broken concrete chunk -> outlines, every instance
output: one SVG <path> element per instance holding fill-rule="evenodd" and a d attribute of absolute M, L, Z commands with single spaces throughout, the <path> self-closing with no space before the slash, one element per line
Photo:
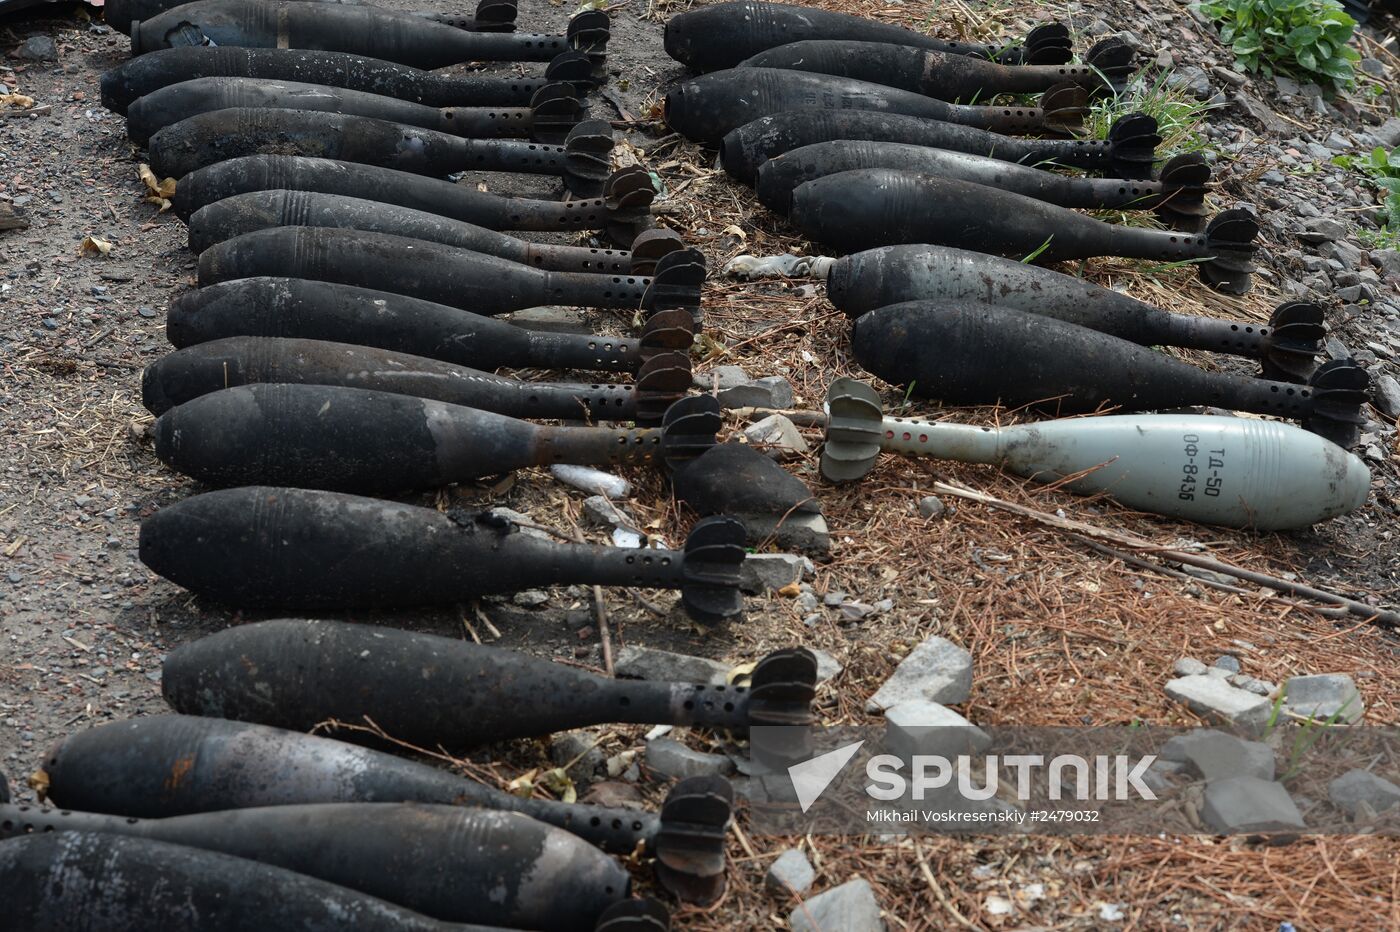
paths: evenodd
<path fill-rule="evenodd" d="M 698 388 L 704 391 L 709 391 L 717 388 L 721 391 L 747 384 L 751 381 L 749 376 L 741 367 L 733 365 L 725 365 L 701 372 L 696 373 L 693 377 L 693 384 Z"/>
<path fill-rule="evenodd" d="M 823 683 L 837 676 L 843 671 L 844 667 L 837 659 L 827 652 L 819 649 L 809 648 L 816 658 L 817 664 L 817 684 Z"/>
<path fill-rule="evenodd" d="M 1212 829 L 1224 833 L 1253 833 L 1298 831 L 1306 828 L 1302 815 L 1282 784 L 1249 776 L 1238 776 L 1209 782 L 1205 790 L 1201 816 Z"/>
<path fill-rule="evenodd" d="M 772 591 L 777 591 L 800 582 L 803 577 L 805 558 L 788 554 L 749 554 L 740 566 L 740 588 L 745 592 L 757 594 Z"/>
<path fill-rule="evenodd" d="M 1307 717 L 1320 722 L 1334 721 L 1338 723 L 1350 724 L 1360 720 L 1364 713 L 1364 704 L 1352 678 L 1344 674 L 1321 674 L 1290 677 L 1284 684 L 1284 710 L 1291 714 Z"/>
<path fill-rule="evenodd" d="M 787 849 L 771 865 L 765 877 L 765 884 L 769 891 L 781 898 L 794 895 L 802 896 L 809 890 L 815 878 L 815 872 L 807 856 L 799 849 Z"/>
<path fill-rule="evenodd" d="M 744 525 L 748 542 L 752 544 L 770 540 L 777 546 L 785 549 L 820 555 L 828 553 L 830 549 L 830 532 L 823 516 L 818 513 L 794 512 L 785 517 L 770 515 L 747 514 L 738 516 Z"/>
<path fill-rule="evenodd" d="M 648 680 L 693 683 L 725 684 L 730 669 L 729 665 L 713 660 L 661 650 L 629 645 L 618 653 L 614 668 L 617 676 Z"/>
<path fill-rule="evenodd" d="M 1209 721 L 1230 725 L 1244 734 L 1256 736 L 1262 733 L 1272 715 L 1272 704 L 1268 699 L 1234 687 L 1224 680 L 1207 674 L 1185 676 L 1169 681 L 1164 690 L 1172 698 L 1187 705 L 1191 710 Z"/>
<path fill-rule="evenodd" d="M 973 754 L 990 746 L 991 738 L 957 712 L 938 703 L 921 700 L 911 700 L 897 704 L 885 712 L 884 746 L 887 751 L 907 759 L 915 755 L 933 755 L 953 759 L 960 755 Z"/>
<path fill-rule="evenodd" d="M 966 701 L 970 693 L 972 682 L 972 659 L 969 652 L 944 638 L 934 636 L 915 647 L 900 663 L 894 673 L 866 703 L 866 712 L 880 712 L 905 701 L 920 700 L 944 704 L 956 704 Z"/>
<path fill-rule="evenodd" d="M 786 379 L 780 376 L 768 376 L 718 391 L 718 398 L 724 408 L 729 409 L 752 407 L 771 409 L 786 409 L 792 406 L 794 398 L 792 388 Z"/>
<path fill-rule="evenodd" d="M 693 750 L 673 739 L 662 737 L 648 742 L 646 748 L 646 763 L 653 770 L 666 776 L 681 779 L 697 776 L 712 775 L 722 775 L 733 773 L 735 769 L 733 762 L 725 755 L 705 753 Z"/>
<path fill-rule="evenodd" d="M 1202 730 L 1172 738 L 1163 745 L 1160 754 L 1162 759 L 1188 764 L 1193 772 L 1207 780 L 1213 780 L 1236 776 L 1250 776 L 1272 781 L 1275 775 L 1275 758 L 1273 749 L 1266 744 L 1245 740 L 1217 730 Z"/>
<path fill-rule="evenodd" d="M 886 928 L 873 889 L 865 879 L 858 878 L 810 898 L 789 914 L 788 920 L 793 932 L 885 932 Z"/>
<path fill-rule="evenodd" d="M 759 448 L 768 455 L 778 458 L 791 454 L 805 454 L 809 449 L 808 443 L 791 420 L 779 413 L 764 418 L 744 429 L 743 434 L 749 443 Z"/>
<path fill-rule="evenodd" d="M 1373 813 L 1382 813 L 1400 802 L 1400 787 L 1390 781 L 1364 770 L 1354 769 L 1330 782 L 1328 788 L 1329 800 L 1336 806 L 1355 818 L 1365 804 Z"/>
<path fill-rule="evenodd" d="M 601 495 L 591 495 L 583 501 L 583 514 L 592 523 L 602 527 L 621 528 L 629 528 L 635 526 L 633 519 L 617 505 L 605 496 Z"/>
<path fill-rule="evenodd" d="M 1174 662 L 1173 668 L 1173 672 L 1180 676 L 1184 676 L 1205 675 L 1209 668 L 1202 662 L 1193 658 L 1183 657 Z"/>

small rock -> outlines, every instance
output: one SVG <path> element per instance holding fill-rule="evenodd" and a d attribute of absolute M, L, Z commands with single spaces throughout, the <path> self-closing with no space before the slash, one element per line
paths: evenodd
<path fill-rule="evenodd" d="M 1199 67 L 1188 65 L 1180 68 L 1170 73 L 1166 79 L 1169 86 L 1185 89 L 1189 93 L 1198 100 L 1207 100 L 1215 94 L 1215 90 L 1212 86 L 1208 75 Z"/>
<path fill-rule="evenodd" d="M 1206 670 L 1206 675 L 1220 680 L 1229 681 L 1234 674 L 1229 669 L 1213 666 Z"/>
<path fill-rule="evenodd" d="M 1290 677 L 1284 684 L 1284 707 L 1287 712 L 1312 718 L 1317 721 L 1334 721 L 1349 724 L 1360 720 L 1364 713 L 1364 704 L 1355 684 L 1351 677 L 1344 674 L 1321 674 Z"/>
<path fill-rule="evenodd" d="M 1377 140 L 1380 145 L 1389 149 L 1400 145 L 1400 117 L 1391 117 L 1378 127 L 1370 129 L 1369 133 Z"/>
<path fill-rule="evenodd" d="M 551 739 L 550 752 L 551 759 L 557 767 L 567 767 L 566 773 L 577 783 L 586 784 L 591 783 L 599 767 L 605 764 L 606 756 L 596 745 L 598 735 L 587 731 L 559 733 Z"/>
<path fill-rule="evenodd" d="M 1205 675 L 1209 668 L 1202 662 L 1193 658 L 1184 657 L 1177 660 L 1173 665 L 1173 672 L 1179 676 L 1190 676 Z"/>
<path fill-rule="evenodd" d="M 786 409 L 792 406 L 794 398 L 792 388 L 786 379 L 780 376 L 768 376 L 719 391 L 718 397 L 723 407 L 729 409 L 752 407 L 768 409 Z"/>
<path fill-rule="evenodd" d="M 742 591 L 757 594 L 772 591 L 777 591 L 800 582 L 803 577 L 805 558 L 788 554 L 749 554 L 740 566 L 740 587 Z"/>
<path fill-rule="evenodd" d="M 1186 772 L 1187 766 L 1183 762 L 1167 760 L 1159 756 L 1149 767 L 1142 777 L 1144 784 L 1154 791 L 1160 794 L 1173 788 L 1177 784 L 1171 778 Z"/>
<path fill-rule="evenodd" d="M 930 519 L 940 517 L 945 513 L 946 507 L 942 500 L 936 496 L 926 496 L 919 501 L 918 508 L 920 515 L 926 519 Z"/>
<path fill-rule="evenodd" d="M 1186 676 L 1171 680 L 1166 684 L 1165 691 L 1172 698 L 1187 705 L 1190 709 L 1207 720 L 1231 725 L 1247 734 L 1256 735 L 1261 734 L 1271 717 L 1272 705 L 1267 699 L 1236 688 L 1221 680 L 1207 674 Z"/>
<path fill-rule="evenodd" d="M 1369 57 L 1364 57 L 1358 63 L 1359 69 L 1364 73 L 1374 77 L 1384 77 L 1386 73 L 1386 67 L 1384 63 L 1377 59 Z"/>
<path fill-rule="evenodd" d="M 1200 730 L 1172 738 L 1163 745 L 1159 755 L 1164 759 L 1188 764 L 1194 772 L 1208 781 L 1237 776 L 1249 776 L 1272 781 L 1275 775 L 1275 759 L 1273 749 L 1264 743 L 1243 740 L 1218 730 Z"/>
<path fill-rule="evenodd" d="M 605 496 L 601 495 L 594 495 L 585 499 L 582 506 L 584 516 L 591 522 L 599 526 L 617 528 L 634 526 L 635 522 L 618 506 Z"/>
<path fill-rule="evenodd" d="M 50 36 L 34 36 L 25 40 L 15 51 L 16 57 L 25 60 L 39 62 L 50 62 L 58 60 L 58 50 L 55 42 Z"/>
<path fill-rule="evenodd" d="M 796 603 L 798 610 L 804 614 L 813 612 L 820 608 L 821 602 L 817 595 L 809 589 L 799 592 Z"/>
<path fill-rule="evenodd" d="M 615 661 L 615 672 L 618 677 L 688 683 L 724 684 L 727 679 L 731 666 L 713 660 L 661 650 L 629 645 L 619 652 Z"/>
<path fill-rule="evenodd" d="M 765 885 L 769 891 L 780 897 L 793 895 L 802 896 L 809 890 L 815 878 L 815 872 L 806 855 L 798 849 L 786 849 L 770 866 L 765 878 Z"/>
<path fill-rule="evenodd" d="M 1364 770 L 1354 769 L 1330 782 L 1328 786 L 1329 799 L 1335 805 L 1355 818 L 1364 802 L 1375 813 L 1383 812 L 1400 802 L 1400 786 Z"/>
<path fill-rule="evenodd" d="M 491 507 L 487 513 L 498 519 L 507 520 L 516 525 L 520 534 L 539 539 L 553 541 L 552 535 L 536 527 L 527 525 L 538 524 L 527 515 L 506 507 Z"/>
<path fill-rule="evenodd" d="M 663 737 L 650 740 L 646 746 L 646 762 L 651 769 L 665 776 L 681 779 L 706 775 L 723 775 L 735 772 L 735 766 L 728 756 L 695 751 L 672 739 Z"/>
<path fill-rule="evenodd" d="M 841 603 L 840 610 L 842 620 L 846 622 L 853 622 L 858 621 L 870 615 L 877 613 L 875 606 L 856 601 Z"/>
<path fill-rule="evenodd" d="M 809 648 L 817 660 L 817 684 L 823 683 L 839 675 L 844 669 L 842 664 L 827 652 L 819 649 Z"/>
<path fill-rule="evenodd" d="M 1400 384 L 1394 377 L 1387 375 L 1382 375 L 1376 380 L 1373 400 L 1376 408 L 1387 417 L 1393 419 L 1400 418 Z"/>
<path fill-rule="evenodd" d="M 1369 253 L 1370 262 L 1379 269 L 1386 278 L 1400 278 L 1400 250 L 1392 249 L 1385 250 L 1374 250 Z"/>
<path fill-rule="evenodd" d="M 782 415 L 775 414 L 764 418 L 744 429 L 743 434 L 750 444 L 764 448 L 764 452 L 780 457 L 789 453 L 802 454 L 809 450 L 809 445 L 790 419 Z"/>
<path fill-rule="evenodd" d="M 1229 85 L 1236 87 L 1242 87 L 1247 81 L 1247 77 L 1227 68 L 1219 66 L 1215 66 L 1210 69 L 1212 75 L 1219 80 Z"/>
<path fill-rule="evenodd" d="M 957 756 L 981 751 L 990 745 L 991 737 L 957 712 L 939 703 L 920 700 L 909 700 L 885 710 L 884 749 L 890 753 L 899 755 L 906 759 L 916 754 L 941 756 L 952 759 Z"/>
<path fill-rule="evenodd" d="M 511 601 L 518 606 L 528 608 L 539 608 L 549 602 L 549 595 L 542 590 L 532 589 L 515 593 Z"/>
<path fill-rule="evenodd" d="M 1273 683 L 1242 674 L 1237 674 L 1229 678 L 1230 683 L 1238 688 L 1254 694 L 1267 697 L 1272 695 L 1276 688 Z"/>
<path fill-rule="evenodd" d="M 153 308 L 146 306 L 140 306 L 137 310 L 139 316 L 143 318 L 152 319 L 156 317 L 157 313 Z"/>
<path fill-rule="evenodd" d="M 1214 667 L 1226 670 L 1232 674 L 1241 672 L 1241 664 L 1237 657 L 1230 655 L 1221 655 L 1214 661 Z"/>
<path fill-rule="evenodd" d="M 1244 833 L 1294 831 L 1307 828 L 1298 808 L 1282 784 L 1249 776 L 1238 776 L 1209 782 L 1206 786 L 1201 814 L 1205 822 L 1219 833 Z"/>
<path fill-rule="evenodd" d="M 1296 235 L 1303 243 L 1318 244 L 1326 242 L 1335 242 L 1344 238 L 1346 234 L 1346 227 L 1337 220 L 1326 217 L 1321 217 L 1309 220 L 1304 225 L 1304 230 Z"/>
<path fill-rule="evenodd" d="M 777 546 L 806 553 L 824 554 L 830 551 L 830 531 L 821 513 L 795 512 L 783 516 L 752 514 L 743 514 L 742 519 L 750 542 L 772 539 Z"/>
<path fill-rule="evenodd" d="M 926 640 L 913 649 L 900 663 L 892 675 L 866 703 L 866 712 L 878 712 L 908 701 L 925 701 L 946 704 L 957 704 L 967 700 L 972 686 L 972 658 L 968 651 L 944 638 L 935 636 Z"/>
<path fill-rule="evenodd" d="M 724 365 L 707 371 L 696 373 L 693 378 L 693 383 L 696 387 L 706 391 L 713 390 L 717 386 L 720 391 L 741 386 L 750 382 L 749 376 L 741 367 L 733 365 Z"/>
<path fill-rule="evenodd" d="M 879 932 L 885 932 L 886 928 L 873 889 L 865 879 L 857 878 L 811 898 L 790 913 L 788 919 L 792 932 Z"/>

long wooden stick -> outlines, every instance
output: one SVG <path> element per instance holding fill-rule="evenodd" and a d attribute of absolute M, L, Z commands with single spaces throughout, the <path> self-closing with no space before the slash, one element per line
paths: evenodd
<path fill-rule="evenodd" d="M 1129 534 L 1104 529 L 1013 503 L 964 487 L 936 481 L 933 487 L 938 491 L 964 499 L 985 504 L 1024 516 L 1079 537 L 1106 540 L 1130 549 L 1150 551 L 1161 559 L 1197 567 L 1237 578 L 1277 591 L 1344 608 L 1346 612 L 1387 627 L 1400 628 L 1400 613 L 1371 606 L 1355 600 L 1300 583 L 1246 569 L 1205 556 L 1163 547 L 1149 540 Z M 1310 609 L 1315 607 L 1283 599 L 1289 604 Z"/>

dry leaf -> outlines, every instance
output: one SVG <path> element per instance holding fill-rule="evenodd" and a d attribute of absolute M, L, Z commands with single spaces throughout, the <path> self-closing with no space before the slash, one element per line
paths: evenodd
<path fill-rule="evenodd" d="M 788 584 L 776 591 L 778 595 L 790 598 L 796 598 L 801 592 L 800 585 L 796 582 Z"/>
<path fill-rule="evenodd" d="M 147 188 L 153 198 L 167 199 L 172 198 L 176 190 L 176 179 L 170 178 L 158 180 L 149 165 L 141 162 L 138 169 L 138 175 Z"/>
<path fill-rule="evenodd" d="M 532 769 L 512 780 L 506 785 L 506 791 L 515 796 L 528 799 L 533 795 L 535 778 L 538 770 Z"/>
<path fill-rule="evenodd" d="M 744 230 L 737 225 L 731 225 L 724 228 L 722 234 L 736 237 L 741 244 L 747 242 L 747 236 Z"/>
<path fill-rule="evenodd" d="M 574 783 L 562 768 L 555 768 L 545 772 L 541 776 L 540 782 L 555 795 L 558 799 L 567 804 L 571 804 L 577 801 L 577 791 Z"/>
<path fill-rule="evenodd" d="M 114 245 L 110 242 L 89 234 L 82 241 L 79 248 L 79 255 L 84 256 L 109 255 Z"/>
<path fill-rule="evenodd" d="M 9 93 L 7 94 L 0 94 L 0 107 L 14 107 L 22 109 L 27 109 L 32 108 L 35 104 L 35 99 L 18 93 Z"/>
<path fill-rule="evenodd" d="M 46 801 L 48 792 L 50 785 L 50 778 L 46 771 L 41 769 L 34 772 L 28 779 L 28 784 L 35 792 L 40 802 Z"/>

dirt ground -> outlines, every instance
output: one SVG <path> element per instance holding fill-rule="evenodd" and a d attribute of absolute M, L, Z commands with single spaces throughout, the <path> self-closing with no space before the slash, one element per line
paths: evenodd
<path fill-rule="evenodd" d="M 0 764 L 21 799 L 34 798 L 23 782 L 51 743 L 80 728 L 163 710 L 158 675 L 164 652 L 236 619 L 151 574 L 136 559 L 139 520 L 196 488 L 157 463 L 145 435 L 150 419 L 140 404 L 139 370 L 168 349 L 163 333 L 165 305 L 194 281 L 182 223 L 145 201 L 123 119 L 100 108 L 97 76 L 128 57 L 128 41 L 77 6 L 55 5 L 0 19 L 0 51 L 36 34 L 57 39 L 58 62 L 4 61 L 0 82 L 35 98 L 42 114 L 0 119 L 0 195 L 28 214 L 30 229 L 0 234 L 0 636 Z M 1397 503 L 1395 433 L 1380 432 L 1374 500 L 1359 513 L 1298 534 L 1250 535 L 1150 519 L 1110 503 L 1037 490 L 988 469 L 886 458 L 866 482 L 841 490 L 819 484 L 812 455 L 791 466 L 817 489 L 833 533 L 833 553 L 810 580 L 817 592 L 894 608 L 853 622 L 827 607 L 811 625 L 791 598 L 751 599 L 745 621 L 724 631 L 701 631 L 618 591 L 608 595 L 614 647 L 636 642 L 739 662 L 796 642 L 826 649 L 846 666 L 819 696 L 824 721 L 863 722 L 863 701 L 914 643 L 938 633 L 969 647 L 978 665 L 973 695 L 962 711 L 976 724 L 1188 724 L 1194 719 L 1161 692 L 1176 657 L 1236 655 L 1250 674 L 1276 682 L 1296 673 L 1349 672 L 1362 688 L 1370 722 L 1396 722 L 1396 638 L 1356 617 L 1331 618 L 1270 599 L 1251 586 L 1233 594 L 1091 549 L 1074 537 L 997 509 L 945 497 L 945 516 L 924 521 L 915 508 L 935 480 L 959 482 L 1004 500 L 1147 538 L 1164 546 L 1199 545 L 1218 558 L 1394 608 L 1400 561 L 1392 534 Z M 784 847 L 803 846 L 818 869 L 817 892 L 859 875 L 874 884 L 890 928 L 1179 928 L 1186 929 L 1399 927 L 1400 846 L 1383 838 L 1308 839 L 1277 848 L 1209 837 L 1114 839 L 782 839 L 754 837 L 735 831 L 731 891 L 716 908 L 683 912 L 677 927 L 703 929 L 781 928 L 794 904 L 763 890 L 765 868 Z M 594 95 L 593 113 L 612 120 L 666 184 L 666 221 L 706 251 L 713 273 L 735 254 L 812 250 L 714 166 L 714 156 L 669 134 L 654 118 L 660 88 L 683 72 L 661 49 L 661 20 L 683 8 L 633 0 L 613 10 L 611 102 Z M 794 384 L 798 408 L 817 408 L 831 378 L 861 374 L 847 356 L 845 323 L 810 282 L 735 284 L 713 274 L 706 298 L 711 341 L 697 365 L 740 364 L 752 375 L 783 374 Z M 596 668 L 601 661 L 587 599 L 567 590 L 536 612 L 489 600 L 479 607 L 503 634 L 491 637 L 473 606 L 394 618 L 410 627 L 464 636 L 468 624 L 488 640 Z M 1265 320 L 1291 270 L 1291 236 L 1276 229 L 1265 234 L 1266 276 L 1245 300 L 1210 294 L 1185 270 L 1143 275 L 1121 260 L 1093 262 L 1092 277 L 1177 310 Z M 1025 18 L 1066 18 L 1078 29 L 1097 17 L 1147 37 L 1148 51 L 1214 41 L 1193 32 L 1181 6 L 1163 12 L 1125 3 L 976 11 L 954 2 L 943 25 L 963 34 L 1018 32 Z M 530 470 L 507 482 L 444 491 L 424 502 L 508 505 L 549 526 L 572 530 L 584 495 Z M 639 488 L 626 507 L 675 545 L 693 519 L 656 474 L 628 472 Z M 1272 156 L 1246 144 L 1217 166 L 1222 203 L 1253 197 Z M 894 2 L 843 7 L 938 32 L 938 20 Z M 545 758 L 542 744 L 523 742 L 496 756 L 501 782 Z M 544 32 L 562 27 L 573 7 L 522 3 L 521 26 Z M 1375 340 L 1377 334 L 1332 308 L 1333 329 L 1351 345 Z M 546 192 L 539 179 L 465 178 L 501 191 Z M 607 750 L 640 747 L 643 730 L 615 729 Z M 914 413 L 972 419 L 998 413 L 925 408 Z M 621 330 L 623 317 L 593 312 L 598 328 Z M 112 244 L 106 256 L 83 252 L 87 236 Z M 1246 124 L 1222 124 L 1243 140 L 1257 133 Z M 387 0 L 388 7 L 418 9 L 414 0 Z"/>

